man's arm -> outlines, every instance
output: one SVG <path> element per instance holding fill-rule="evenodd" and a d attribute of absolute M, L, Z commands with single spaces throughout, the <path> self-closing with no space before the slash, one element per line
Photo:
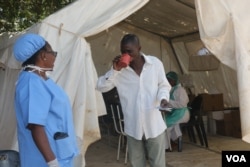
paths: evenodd
<path fill-rule="evenodd" d="M 160 62 L 158 65 L 158 90 L 157 97 L 160 102 L 161 100 L 161 105 L 166 105 L 166 102 L 162 102 L 163 99 L 165 99 L 168 103 L 169 99 L 169 98 L 171 87 L 167 80 L 165 75 L 165 71 L 162 63 Z"/>
<path fill-rule="evenodd" d="M 121 57 L 120 55 L 118 56 L 116 56 L 113 60 L 113 65 L 109 71 L 103 76 L 99 77 L 99 78 L 97 82 L 96 89 L 101 92 L 106 92 L 114 88 L 115 86 L 115 80 L 116 74 L 117 76 L 120 72 L 120 70 L 124 67 L 119 67 L 117 64 L 119 61 Z"/>
<path fill-rule="evenodd" d="M 115 75 L 118 75 L 116 74 L 120 72 L 118 71 L 116 71 L 112 69 L 111 70 L 107 72 L 104 76 L 99 77 L 97 82 L 96 89 L 101 92 L 107 92 L 115 87 Z"/>

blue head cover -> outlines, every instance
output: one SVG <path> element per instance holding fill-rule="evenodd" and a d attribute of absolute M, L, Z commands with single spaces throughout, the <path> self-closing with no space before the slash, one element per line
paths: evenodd
<path fill-rule="evenodd" d="M 18 61 L 23 63 L 24 62 L 31 57 L 39 50 L 44 46 L 46 42 L 44 38 L 37 34 L 28 33 L 23 35 L 17 39 L 14 45 L 13 52 L 14 52 L 14 56 L 16 59 Z"/>

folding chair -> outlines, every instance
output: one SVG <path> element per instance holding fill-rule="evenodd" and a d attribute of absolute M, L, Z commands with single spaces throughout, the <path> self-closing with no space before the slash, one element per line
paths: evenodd
<path fill-rule="evenodd" d="M 207 137 L 206 133 L 202 116 L 203 115 L 202 111 L 202 107 L 203 101 L 202 96 L 199 95 L 195 97 L 191 103 L 190 108 L 191 106 L 190 113 L 190 118 L 189 122 L 181 124 L 181 127 L 186 127 L 189 135 L 190 141 L 196 143 L 196 140 L 194 132 L 194 128 L 195 128 L 201 145 L 204 146 L 205 143 L 205 147 L 208 148 L 208 144 Z"/>
<path fill-rule="evenodd" d="M 167 133 L 167 129 L 165 133 L 166 133 L 166 139 L 169 146 L 169 150 L 172 151 L 171 140 L 169 134 Z M 162 111 L 161 110 L 162 116 L 163 117 L 165 124 L 166 122 L 166 112 Z"/>
<path fill-rule="evenodd" d="M 121 147 L 121 145 L 124 145 L 124 142 L 126 135 L 124 131 L 124 122 L 121 109 L 121 105 L 118 103 L 114 103 L 116 104 L 111 104 L 110 106 L 112 114 L 113 122 L 114 122 L 114 126 L 116 131 L 119 135 L 118 144 L 117 156 L 117 160 L 119 160 L 120 153 Z M 127 164 L 127 160 L 128 150 L 127 142 L 126 144 L 125 159 L 125 164 Z"/>
<path fill-rule="evenodd" d="M 100 126 L 102 131 L 101 132 L 102 135 L 107 135 L 108 137 L 108 143 L 110 146 L 111 142 L 110 140 L 112 135 L 114 135 L 114 132 L 117 133 L 114 128 L 113 118 L 110 106 L 110 104 L 116 104 L 120 103 L 119 96 L 116 87 L 107 92 L 102 93 L 104 101 L 105 101 L 105 105 L 107 113 L 108 114 L 100 117 L 99 116 L 99 120 Z"/>

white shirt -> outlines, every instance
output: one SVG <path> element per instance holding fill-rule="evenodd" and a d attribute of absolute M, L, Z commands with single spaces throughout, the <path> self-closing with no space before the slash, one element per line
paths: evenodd
<path fill-rule="evenodd" d="M 118 92 L 121 104 L 124 117 L 125 127 L 124 129 L 126 134 L 133 137 L 138 140 L 141 140 L 144 134 L 146 139 L 150 138 L 154 138 L 163 133 L 166 128 L 166 125 L 162 117 L 161 112 L 156 108 L 159 106 L 162 99 L 169 101 L 169 92 L 171 88 L 165 76 L 164 68 L 162 62 L 158 58 L 151 56 L 144 56 L 145 62 L 140 77 L 130 66 L 124 68 L 120 71 L 113 70 L 113 68 L 104 75 L 99 78 L 97 84 L 97 90 L 102 92 L 106 92 L 116 87 Z"/>
<path fill-rule="evenodd" d="M 173 93 L 173 95 L 175 100 L 171 100 L 170 98 L 169 103 L 169 107 L 176 108 L 180 108 L 187 107 L 188 101 L 189 103 L 189 98 L 186 91 L 181 85 L 182 84 L 178 84 L 176 89 Z"/>

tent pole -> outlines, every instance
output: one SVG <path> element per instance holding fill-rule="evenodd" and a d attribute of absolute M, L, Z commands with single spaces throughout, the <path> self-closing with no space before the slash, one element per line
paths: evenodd
<path fill-rule="evenodd" d="M 173 52 L 175 58 L 177 62 L 181 72 L 181 74 L 184 74 L 184 72 L 180 62 L 176 53 L 171 39 L 168 39 L 164 38 L 170 45 L 171 48 Z M 193 95 L 193 94 L 190 88 L 187 88 L 188 94 Z"/>
<path fill-rule="evenodd" d="M 177 55 L 173 46 L 172 40 L 167 39 L 165 38 L 167 41 L 167 43 L 168 41 L 173 52 L 173 54 L 177 62 L 180 69 L 182 75 L 184 72 L 183 73 L 183 69 L 181 65 Z"/>
<path fill-rule="evenodd" d="M 179 0 L 175 0 L 178 2 L 190 8 L 195 10 L 195 6 L 186 2 Z"/>

